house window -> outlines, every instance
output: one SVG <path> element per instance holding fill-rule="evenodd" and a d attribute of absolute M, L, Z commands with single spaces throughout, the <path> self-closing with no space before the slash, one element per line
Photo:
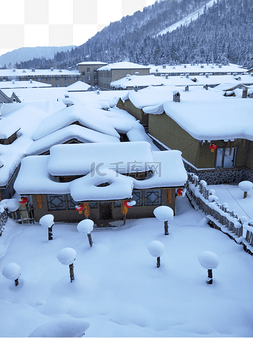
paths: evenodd
<path fill-rule="evenodd" d="M 145 190 L 144 199 L 144 205 L 148 206 L 155 205 L 161 205 L 161 190 L 157 190 L 159 189 L 155 190 Z"/>
<path fill-rule="evenodd" d="M 48 209 L 49 210 L 64 210 L 66 209 L 65 196 L 66 195 L 47 195 Z"/>
<path fill-rule="evenodd" d="M 90 80 L 91 79 L 89 74 L 87 77 L 87 80 Z"/>
<path fill-rule="evenodd" d="M 217 148 L 216 163 L 216 168 L 234 168 L 235 166 L 236 150 L 238 150 L 234 147 L 230 148 Z"/>
<path fill-rule="evenodd" d="M 138 191 L 133 191 L 132 198 L 132 199 L 136 201 L 136 206 L 142 206 L 143 204 L 143 194 L 142 190 Z"/>
<path fill-rule="evenodd" d="M 98 208 L 98 203 L 96 202 L 89 202 L 89 205 L 90 209 L 94 209 Z"/>
<path fill-rule="evenodd" d="M 90 68 L 88 66 L 87 70 L 88 74 L 90 72 Z"/>
<path fill-rule="evenodd" d="M 75 201 L 74 201 L 71 195 L 67 195 L 67 199 L 68 207 L 69 210 L 74 210 L 76 205 L 79 204 Z"/>
<path fill-rule="evenodd" d="M 114 201 L 114 207 L 121 207 L 121 200 L 117 201 Z"/>

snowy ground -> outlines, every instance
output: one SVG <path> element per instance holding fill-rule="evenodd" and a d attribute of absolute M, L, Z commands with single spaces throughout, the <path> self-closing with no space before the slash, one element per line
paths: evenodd
<path fill-rule="evenodd" d="M 252 312 L 253 308 L 253 258 L 237 244 L 219 231 L 209 227 L 202 214 L 192 209 L 186 197 L 177 200 L 177 214 L 169 228 L 169 236 L 163 235 L 163 224 L 154 218 L 134 220 L 128 220 L 126 226 L 109 230 L 95 230 L 91 233 L 94 244 L 90 249 L 87 237 L 77 231 L 76 224 L 56 224 L 53 228 L 54 240 L 47 241 L 47 231 L 39 225 L 19 225 L 9 220 L 1 239 L 1 271 L 7 263 L 15 262 L 21 266 L 20 284 L 15 287 L 14 283 L 1 275 L 0 281 L 1 299 L 1 317 L 0 336 L 10 337 L 27 337 L 39 326 L 54 319 L 68 319 L 75 318 L 87 320 L 90 325 L 86 332 L 86 337 L 103 336 L 109 337 L 118 336 L 172 337 L 179 336 L 241 336 L 248 337 L 253 336 Z M 206 285 L 207 271 L 198 263 L 198 255 L 204 250 L 214 251 L 219 256 L 219 266 L 214 271 L 214 284 Z M 58 252 L 65 247 L 73 247 L 77 253 L 77 258 L 74 264 L 75 281 L 70 283 L 68 266 L 61 265 L 57 259 Z M 161 260 L 161 268 L 156 268 L 156 259 L 149 254 L 146 246 L 153 240 L 161 241 L 165 247 Z"/>
<path fill-rule="evenodd" d="M 248 193 L 248 194 L 247 198 L 243 198 L 243 193 L 241 189 L 236 185 L 222 184 L 224 185 L 208 185 L 207 188 L 210 189 L 214 189 L 216 193 L 216 195 L 219 199 L 218 200 L 221 204 L 226 203 L 228 204 L 230 210 L 234 210 L 238 215 L 239 217 L 241 216 L 245 216 L 249 219 L 253 219 L 253 189 L 251 189 Z"/>

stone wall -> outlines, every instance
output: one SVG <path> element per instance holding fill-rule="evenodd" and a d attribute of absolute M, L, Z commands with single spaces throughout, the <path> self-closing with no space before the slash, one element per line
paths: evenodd
<path fill-rule="evenodd" d="M 197 174 L 200 180 L 204 180 L 206 181 L 208 185 L 225 184 L 237 184 L 242 181 L 246 180 L 251 181 L 253 182 L 253 172 L 250 171 L 244 168 L 239 169 L 235 169 L 209 170 L 201 171 L 203 170 L 197 170 L 191 167 L 191 166 L 184 162 L 185 168 L 187 171 L 192 173 Z"/>

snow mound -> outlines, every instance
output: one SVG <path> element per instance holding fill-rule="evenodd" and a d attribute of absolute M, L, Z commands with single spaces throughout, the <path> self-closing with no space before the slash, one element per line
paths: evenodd
<path fill-rule="evenodd" d="M 29 336 L 30 337 L 82 337 L 89 326 L 89 323 L 81 319 L 75 319 L 71 318 L 65 319 L 57 319 L 44 324 L 40 326 L 32 332 Z"/>

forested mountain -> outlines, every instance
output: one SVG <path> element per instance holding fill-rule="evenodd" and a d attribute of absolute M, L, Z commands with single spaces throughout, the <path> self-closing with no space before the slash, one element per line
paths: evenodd
<path fill-rule="evenodd" d="M 82 45 L 67 52 L 56 53 L 54 59 L 47 62 L 46 67 L 52 66 L 65 68 L 71 66 L 75 66 L 78 62 L 94 60 L 111 63 L 126 60 L 146 65 L 151 64 L 208 63 L 235 63 L 249 68 L 253 66 L 253 0 L 216 0 L 211 7 L 204 5 L 210 4 L 210 0 L 165 0 L 158 2 L 135 13 L 131 16 L 127 16 L 116 22 L 112 23 Z M 171 32 L 158 35 L 162 31 L 180 20 L 204 6 L 204 13 L 187 25 L 182 25 Z M 24 62 L 16 65 L 20 68 L 36 67 L 39 60 L 35 59 L 29 62 Z"/>

